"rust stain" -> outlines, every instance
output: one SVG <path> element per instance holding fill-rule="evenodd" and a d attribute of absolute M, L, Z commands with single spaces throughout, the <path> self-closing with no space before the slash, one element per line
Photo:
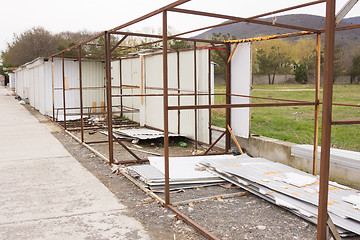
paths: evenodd
<path fill-rule="evenodd" d="M 266 172 L 263 174 L 277 174 L 277 173 L 273 171 L 268 171 L 270 172 Z"/>

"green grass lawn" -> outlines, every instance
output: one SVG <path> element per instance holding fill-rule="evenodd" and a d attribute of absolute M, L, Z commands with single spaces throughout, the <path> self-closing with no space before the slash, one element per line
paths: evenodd
<path fill-rule="evenodd" d="M 313 144 L 314 130 L 314 106 L 295 106 L 293 107 L 261 107 L 251 109 L 251 134 L 255 134 L 268 137 L 296 143 L 303 144 Z M 300 100 L 307 101 L 314 101 L 314 85 L 253 85 L 252 96 Z M 332 127 L 332 146 L 336 148 L 360 151 L 360 125 L 340 125 Z M 360 85 L 334 85 L 333 102 L 337 103 L 360 104 Z M 351 107 L 333 106 L 333 120 L 360 119 L 360 108 Z M 212 124 L 221 127 L 225 127 L 225 109 L 212 109 Z M 215 96 L 215 104 L 220 104 L 225 103 L 225 96 Z M 225 86 L 221 85 L 215 87 L 215 93 L 224 93 Z M 270 102 L 269 100 L 251 99 L 252 103 Z M 319 131 L 321 135 L 321 107 L 320 110 L 320 126 Z M 319 97 L 322 98 L 322 90 Z"/>

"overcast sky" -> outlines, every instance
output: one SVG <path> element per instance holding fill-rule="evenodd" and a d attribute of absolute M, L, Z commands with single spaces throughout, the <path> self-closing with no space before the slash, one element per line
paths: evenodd
<path fill-rule="evenodd" d="M 41 26 L 54 33 L 65 31 L 78 31 L 82 30 L 97 31 L 102 31 L 110 29 L 157 9 L 172 2 L 164 0 L 132 0 L 128 1 L 120 0 L 105 0 L 101 1 L 95 0 L 26 0 L 13 0 L 6 5 L 2 4 L 2 10 L 0 14 L 2 21 L 0 28 L 0 50 L 4 50 L 7 45 L 6 43 L 11 41 L 14 33 L 17 34 L 36 26 Z M 311 0 L 293 0 L 289 1 L 281 0 L 216 0 L 193 0 L 179 7 L 243 17 L 248 17 L 267 12 L 303 3 L 309 2 Z M 187 15 L 176 13 L 169 13 L 169 25 L 178 32 L 182 32 L 188 30 L 222 22 L 222 20 L 203 17 L 190 17 Z M 161 17 L 154 17 L 148 20 L 128 28 L 132 31 L 138 31 L 140 30 L 150 32 L 153 30 L 158 34 L 161 24 Z M 325 16 L 325 2 L 317 5 L 297 10 L 290 11 L 285 14 L 304 13 Z M 346 17 L 360 16 L 360 3 L 358 3 Z M 337 0 L 337 10 L 341 8 L 348 0 Z"/>

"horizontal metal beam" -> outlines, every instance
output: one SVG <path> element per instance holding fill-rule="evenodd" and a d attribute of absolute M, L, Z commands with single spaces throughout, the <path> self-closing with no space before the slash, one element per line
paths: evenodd
<path fill-rule="evenodd" d="M 191 41 L 194 42 L 194 41 L 199 42 L 212 43 L 217 44 L 221 44 L 225 43 L 223 41 L 207 40 L 201 39 L 187 38 L 172 36 L 168 36 L 168 39 L 177 40 Z M 162 39 L 162 35 L 158 35 L 141 33 L 133 33 L 118 31 L 114 31 L 116 32 L 112 32 L 112 34 L 117 34 L 124 35 L 126 34 L 130 36 L 146 37 L 151 38 L 155 38 Z"/>
<path fill-rule="evenodd" d="M 347 125 L 356 124 L 360 124 L 360 120 L 334 120 L 330 123 L 333 125 Z"/>
<path fill-rule="evenodd" d="M 183 110 L 200 109 L 204 109 L 223 108 L 227 109 L 232 108 L 255 107 L 271 107 L 292 106 L 311 106 L 317 104 L 314 102 L 296 102 L 292 103 L 260 103 L 240 104 L 232 104 L 212 105 L 199 105 L 179 106 L 169 106 L 168 109 L 171 110 Z"/>
<path fill-rule="evenodd" d="M 341 27 L 337 27 L 336 26 L 335 31 L 342 31 L 347 30 L 356 29 L 360 28 L 360 24 L 353 24 L 355 25 L 350 25 Z M 321 29 L 320 31 L 319 29 L 319 33 L 324 33 L 325 31 L 325 29 Z"/>
<path fill-rule="evenodd" d="M 279 13 L 292 10 L 309 6 L 321 3 L 326 2 L 326 0 L 318 0 L 320 1 L 315 1 L 302 4 L 286 8 L 278 10 L 273 11 L 266 13 L 258 15 L 248 18 L 249 19 L 254 19 L 266 16 L 271 15 L 278 13 Z"/>
<path fill-rule="evenodd" d="M 300 31 L 302 32 L 289 33 L 274 35 L 268 36 L 264 36 L 251 38 L 235 40 L 230 40 L 224 41 L 227 43 L 241 43 L 250 42 L 261 41 L 277 39 L 293 37 L 301 36 L 306 35 L 315 34 L 314 32 L 304 31 Z"/>
<path fill-rule="evenodd" d="M 283 12 L 300 8 L 317 4 L 325 2 L 325 0 L 318 0 L 320 1 L 316 1 L 298 5 L 291 7 L 277 10 L 259 15 L 257 15 L 246 19 L 254 19 Z M 241 22 L 244 22 L 241 20 L 242 21 L 237 20 L 233 20 L 233 21 L 223 23 L 209 26 L 203 27 L 201 28 L 188 31 L 173 35 L 171 36 L 179 36 L 188 34 L 196 32 L 201 31 L 212 28 L 229 25 Z"/>
<path fill-rule="evenodd" d="M 241 22 L 247 22 L 257 24 L 283 28 L 304 31 L 318 32 L 319 30 L 303 27 L 289 25 L 285 24 L 269 22 L 261 20 L 245 18 L 238 17 L 225 15 L 221 14 L 210 13 L 204 12 L 185 9 L 176 8 L 172 8 L 167 11 L 172 11 L 174 12 L 190 14 L 209 17 L 218 18 L 222 19 L 235 20 Z"/>

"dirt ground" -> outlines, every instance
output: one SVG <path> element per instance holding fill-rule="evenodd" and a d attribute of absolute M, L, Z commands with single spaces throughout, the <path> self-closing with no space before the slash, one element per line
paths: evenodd
<path fill-rule="evenodd" d="M 220 239 L 306 239 L 316 239 L 316 226 L 275 205 L 268 202 L 254 195 L 248 193 L 241 196 L 226 198 L 211 199 L 203 202 L 177 205 L 178 209 Z M 166 209 L 122 175 L 113 174 L 109 165 L 89 150 L 81 145 L 58 127 L 31 107 L 27 106 L 28 110 L 50 129 L 52 133 L 77 160 L 115 194 L 121 203 L 127 206 L 129 214 L 141 222 L 154 240 L 169 239 L 206 239 L 189 225 L 176 219 L 174 214 L 170 210 Z M 170 198 L 172 203 L 207 197 L 245 192 L 241 189 L 231 188 L 230 189 L 219 186 L 213 186 L 193 189 L 189 189 L 171 194 Z M 162 141 L 152 141 L 138 144 L 144 150 L 162 153 Z M 189 141 L 188 148 L 179 148 L 177 140 L 173 139 L 171 145 L 171 152 L 190 154 L 193 150 L 193 146 Z M 131 156 L 115 144 L 115 158 L 119 160 L 130 160 Z M 97 132 L 93 134 L 86 133 L 87 140 L 105 140 L 106 136 Z M 107 144 L 92 144 L 90 145 L 107 156 Z M 140 158 L 145 158 L 147 154 L 139 153 Z M 360 240 L 359 236 L 345 239 Z M 126 145 L 135 148 L 131 142 L 126 142 Z M 164 194 L 158 193 L 157 195 L 164 199 Z"/>

